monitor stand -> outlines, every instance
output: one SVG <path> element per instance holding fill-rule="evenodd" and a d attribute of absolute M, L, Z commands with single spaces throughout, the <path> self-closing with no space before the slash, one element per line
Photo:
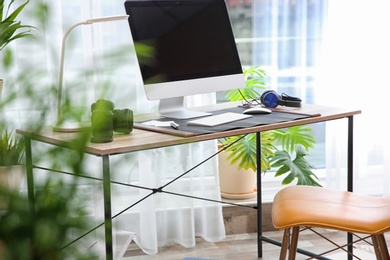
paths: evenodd
<path fill-rule="evenodd" d="M 212 113 L 196 111 L 192 111 L 188 110 L 184 107 L 184 97 L 174 97 L 176 98 L 161 99 L 159 105 L 159 111 L 160 115 L 165 117 L 179 119 L 187 119 L 211 115 Z"/>

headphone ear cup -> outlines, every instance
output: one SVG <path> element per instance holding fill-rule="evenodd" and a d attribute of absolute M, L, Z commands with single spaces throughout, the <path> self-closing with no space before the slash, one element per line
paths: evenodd
<path fill-rule="evenodd" d="M 274 108 L 278 106 L 279 104 L 280 99 L 281 99 L 279 95 L 273 90 L 268 90 L 264 92 L 263 93 L 260 98 L 261 103 L 266 107 Z"/>
<path fill-rule="evenodd" d="M 279 101 L 279 105 L 282 105 L 290 107 L 301 107 L 302 100 L 298 97 L 289 96 L 289 95 L 283 93 L 281 96 L 281 100 Z"/>

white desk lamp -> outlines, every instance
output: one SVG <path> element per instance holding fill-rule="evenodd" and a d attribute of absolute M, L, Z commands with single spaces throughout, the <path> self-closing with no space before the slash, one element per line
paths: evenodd
<path fill-rule="evenodd" d="M 120 20 L 124 20 L 128 18 L 128 15 L 118 15 L 114 16 L 110 16 L 95 18 L 88 19 L 84 21 L 76 23 L 67 30 L 63 37 L 62 44 L 59 77 L 58 96 L 57 100 L 58 104 L 57 111 L 57 119 L 56 123 L 53 127 L 53 131 L 64 132 L 75 132 L 84 129 L 90 125 L 89 123 L 73 122 L 62 122 L 62 100 L 63 82 L 64 66 L 65 46 L 66 40 L 71 31 L 75 28 L 80 25 L 84 25 L 102 22 L 115 21 Z"/>

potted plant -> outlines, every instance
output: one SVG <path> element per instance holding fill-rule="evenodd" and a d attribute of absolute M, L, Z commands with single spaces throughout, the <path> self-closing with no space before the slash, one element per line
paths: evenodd
<path fill-rule="evenodd" d="M 24 145 L 21 139 L 12 134 L 7 130 L 2 127 L 0 135 L 0 177 L 1 185 L 4 184 L 3 187 L 19 190 L 20 185 L 24 171 L 24 167 L 21 163 Z M 31 31 L 33 27 L 28 25 L 24 25 L 16 19 L 29 2 L 29 0 L 18 6 L 11 12 L 15 0 L 10 0 L 7 6 L 5 4 L 5 0 L 0 0 L 0 52 L 2 55 L 2 63 L 6 69 L 11 66 L 13 58 L 12 51 L 5 47 L 12 42 L 18 39 L 32 36 Z M 3 80 L 0 74 L 0 98 L 2 92 Z"/>
<path fill-rule="evenodd" d="M 275 176 L 282 176 L 286 175 L 282 181 L 282 185 L 289 184 L 296 179 L 298 180 L 297 184 L 319 186 L 318 179 L 312 171 L 315 168 L 305 158 L 310 148 L 314 147 L 315 140 L 311 134 L 311 128 L 304 126 L 298 126 L 285 129 L 265 131 L 261 133 L 261 168 L 263 173 L 265 173 L 273 168 L 277 170 Z M 219 140 L 220 144 L 219 148 L 224 150 L 219 155 L 227 159 L 220 160 L 220 176 L 221 192 L 223 197 L 232 199 L 237 198 L 248 198 L 255 195 L 256 187 L 256 168 L 257 170 L 256 138 L 256 134 L 249 134 L 244 136 L 235 136 Z M 265 89 L 265 78 L 266 74 L 260 67 L 257 66 L 244 69 L 244 76 L 246 80 L 246 86 L 242 89 L 231 90 L 226 93 L 227 99 L 232 102 L 254 100 L 260 96 L 258 90 Z M 239 172 L 236 180 L 225 180 L 225 176 L 230 178 L 235 174 L 231 172 L 228 173 L 223 161 L 227 161 L 229 165 L 234 165 L 233 172 L 246 170 L 245 174 Z M 239 185 L 246 177 L 249 182 L 244 191 L 243 189 L 235 191 L 229 188 L 239 188 L 244 185 Z"/>
<path fill-rule="evenodd" d="M 5 130 L 0 135 L 0 190 L 15 194 L 19 193 L 25 170 L 25 166 L 21 164 L 24 150 L 24 144 L 22 139 L 12 134 Z M 8 208 L 9 200 L 9 196 L 0 197 L 0 209 L 4 209 Z"/>
<path fill-rule="evenodd" d="M 24 172 L 24 165 L 22 165 L 22 159 L 24 151 L 24 143 L 22 139 L 9 132 L 8 130 L 4 130 L 0 135 L 0 184 L 2 189 L 8 189 L 12 191 L 19 191 Z"/>
<path fill-rule="evenodd" d="M 7 7 L 5 7 L 5 0 L 0 0 L 0 53 L 3 53 L 2 62 L 5 67 L 9 67 L 12 62 L 12 53 L 9 49 L 5 49 L 6 46 L 13 41 L 19 39 L 33 36 L 30 33 L 33 27 L 28 25 L 24 25 L 19 21 L 16 20 L 18 16 L 25 7 L 29 2 L 28 0 L 21 5 L 16 8 L 12 13 L 11 8 L 14 3 L 14 0 L 10 0 L 10 1 Z M 1 75 L 0 76 L 0 97 L 1 97 L 3 82 Z"/>

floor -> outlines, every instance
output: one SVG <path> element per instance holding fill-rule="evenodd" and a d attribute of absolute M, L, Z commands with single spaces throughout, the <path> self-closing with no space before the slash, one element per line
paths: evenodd
<path fill-rule="evenodd" d="M 158 255 L 145 255 L 135 244 L 131 244 L 123 259 L 128 259 L 141 260 L 145 259 L 174 260 L 179 260 L 191 257 L 192 259 L 235 260 L 252 260 L 257 259 L 257 233 L 229 234 L 224 241 L 214 243 L 208 242 L 200 238 L 197 239 L 197 245 L 193 248 L 185 248 L 179 245 L 173 245 L 164 247 L 160 249 Z M 298 247 L 309 251 L 322 250 L 320 249 L 328 250 L 331 246 L 327 241 L 309 231 L 303 231 L 300 237 L 300 241 Z M 366 243 L 361 242 L 353 249 L 359 258 L 353 258 L 365 260 L 375 259 L 372 248 Z M 263 259 L 269 259 L 271 260 L 279 258 L 280 248 L 271 244 L 263 242 Z M 326 230 L 316 230 L 336 241 L 342 242 L 346 241 L 346 233 Z M 327 255 L 328 258 L 334 260 L 343 259 L 347 259 L 347 253 L 338 250 Z M 280 240 L 282 236 L 282 231 L 271 231 L 263 233 L 266 236 L 275 239 Z M 308 259 L 308 257 L 302 255 L 298 255 L 296 260 L 303 259 Z M 390 246 L 390 233 L 386 237 L 388 245 Z"/>

